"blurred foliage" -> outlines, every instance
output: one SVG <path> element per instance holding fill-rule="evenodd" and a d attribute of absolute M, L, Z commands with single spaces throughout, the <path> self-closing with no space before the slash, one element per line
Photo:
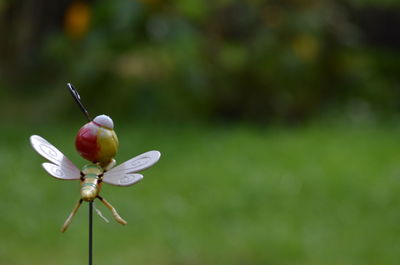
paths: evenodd
<path fill-rule="evenodd" d="M 77 87 L 89 108 L 95 113 L 106 112 L 125 117 L 157 119 L 246 119 L 262 121 L 299 121 L 330 111 L 344 108 L 352 113 L 361 112 L 370 116 L 399 111 L 400 81 L 397 64 L 400 57 L 400 7 L 398 1 L 327 1 L 304 0 L 266 1 L 223 0 L 215 1 L 187 0 L 159 0 L 71 1 L 30 0 L 26 1 L 3 1 L 1 5 L 0 86 L 6 95 L 0 103 L 5 106 L 3 116 L 23 115 L 26 119 L 40 119 L 70 114 L 72 105 L 65 101 L 65 84 L 70 81 Z M 37 100 L 44 102 L 37 107 Z"/>

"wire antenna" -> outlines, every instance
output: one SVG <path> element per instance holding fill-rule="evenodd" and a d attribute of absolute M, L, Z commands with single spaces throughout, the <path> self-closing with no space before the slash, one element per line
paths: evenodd
<path fill-rule="evenodd" d="M 85 107 L 83 105 L 80 99 L 80 96 L 76 89 L 75 89 L 71 83 L 67 83 L 67 87 L 68 87 L 71 93 L 71 94 L 75 100 L 79 107 L 82 111 L 90 123 L 91 119 L 89 114 Z"/>

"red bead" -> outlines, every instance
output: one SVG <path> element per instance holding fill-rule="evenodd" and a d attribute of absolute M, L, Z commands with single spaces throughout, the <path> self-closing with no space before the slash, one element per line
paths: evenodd
<path fill-rule="evenodd" d="M 92 122 L 90 122 L 85 125 L 79 130 L 75 141 L 75 145 L 77 150 L 81 156 L 88 160 L 92 162 L 97 162 L 98 154 L 100 150 L 100 146 L 98 146 L 97 139 L 98 126 Z"/>

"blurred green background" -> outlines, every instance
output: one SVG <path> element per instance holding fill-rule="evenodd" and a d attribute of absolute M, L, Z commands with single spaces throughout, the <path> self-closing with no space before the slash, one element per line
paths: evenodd
<path fill-rule="evenodd" d="M 332 265 L 398 264 L 400 249 L 399 207 L 400 171 L 399 115 L 400 111 L 400 2 L 395 0 L 314 1 L 310 0 L 259 1 L 231 0 L 202 1 L 198 0 L 126 0 L 100 1 L 0 0 L 0 165 L 2 169 L 0 191 L 0 265 L 41 264 L 85 264 L 87 256 L 87 205 L 81 208 L 67 232 L 60 234 L 59 229 L 79 196 L 79 183 L 57 181 L 47 176 L 39 165 L 43 160 L 31 148 L 28 141 L 30 135 L 39 134 L 55 145 L 80 167 L 86 163 L 74 150 L 74 137 L 85 120 L 67 90 L 66 83 L 73 82 L 92 116 L 105 113 L 113 118 L 121 146 L 116 159 L 120 163 L 142 152 L 157 148 L 163 153 L 159 164 L 144 173 L 145 179 L 137 186 L 122 188 L 103 185 L 102 195 L 111 202 L 128 222 L 126 228 L 116 224 L 107 209 L 98 203 L 98 208 L 111 220 L 108 225 L 95 215 L 94 238 L 94 264 L 222 264 L 316 264 Z"/>

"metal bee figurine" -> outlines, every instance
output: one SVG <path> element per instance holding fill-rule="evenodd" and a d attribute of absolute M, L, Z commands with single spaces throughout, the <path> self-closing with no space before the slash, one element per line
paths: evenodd
<path fill-rule="evenodd" d="M 65 232 L 83 201 L 92 203 L 97 198 L 111 211 L 116 221 L 124 225 L 128 224 L 117 212 L 111 204 L 99 195 L 104 182 L 112 185 L 121 186 L 129 186 L 134 184 L 141 180 L 143 176 L 137 173 L 154 165 L 160 158 L 160 151 L 149 151 L 133 158 L 115 167 L 116 162 L 114 158 L 117 152 L 119 143 L 116 134 L 113 129 L 114 125 L 112 119 L 105 115 L 100 115 L 91 120 L 87 111 L 83 106 L 80 100 L 80 96 L 72 85 L 68 83 L 68 88 L 79 106 L 87 118 L 89 122 L 80 129 L 76 137 L 75 144 L 77 151 L 82 157 L 91 162 L 91 164 L 86 165 L 80 170 L 62 153 L 55 147 L 43 138 L 37 135 L 33 135 L 29 138 L 33 148 L 43 157 L 49 161 L 42 164 L 43 168 L 52 176 L 58 179 L 65 180 L 80 180 L 81 187 L 80 194 L 80 198 L 62 227 L 60 232 Z"/>

